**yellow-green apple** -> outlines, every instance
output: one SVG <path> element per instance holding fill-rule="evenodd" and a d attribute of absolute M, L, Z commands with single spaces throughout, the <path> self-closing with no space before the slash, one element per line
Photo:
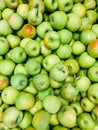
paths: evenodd
<path fill-rule="evenodd" d="M 68 128 L 63 126 L 59 124 L 60 125 L 53 126 L 52 130 L 70 130 Z"/>
<path fill-rule="evenodd" d="M 25 88 L 25 86 L 26 88 L 28 84 L 28 80 L 27 76 L 21 73 L 17 73 L 13 75 L 12 74 L 10 81 L 10 82 L 12 86 L 13 87 L 17 90 L 21 90 Z"/>
<path fill-rule="evenodd" d="M 34 130 L 36 129 L 32 126 L 29 126 L 29 127 L 24 130 Z"/>
<path fill-rule="evenodd" d="M 83 3 L 84 7 L 85 5 L 86 10 L 95 9 L 96 5 L 96 4 L 95 0 L 91 0 L 87 1 L 89 0 L 84 0 Z"/>
<path fill-rule="evenodd" d="M 98 105 L 95 105 L 91 112 L 91 114 L 93 118 L 97 125 L 98 123 Z"/>
<path fill-rule="evenodd" d="M 96 35 L 96 38 L 98 38 L 98 24 L 94 23 L 96 24 L 93 24 L 91 30 L 92 28 L 93 33 L 94 31 Z"/>
<path fill-rule="evenodd" d="M 17 0 L 11 1 L 13 0 L 4 0 L 7 7 L 10 8 L 14 9 L 18 7 L 19 1 Z"/>
<path fill-rule="evenodd" d="M 53 126 L 60 124 L 59 123 L 57 116 L 57 113 L 55 114 L 51 114 L 50 119 L 50 125 L 54 125 Z"/>
<path fill-rule="evenodd" d="M 54 95 L 50 95 L 52 94 L 48 95 L 44 98 L 43 102 L 43 106 L 46 111 L 52 114 L 53 114 L 57 113 L 60 109 L 61 105 L 60 99 Z"/>
<path fill-rule="evenodd" d="M 7 76 L 0 74 L 0 90 L 4 90 L 7 86 L 8 88 L 9 82 L 9 78 Z"/>
<path fill-rule="evenodd" d="M 61 0 L 63 1 L 59 0 L 58 1 L 58 10 L 66 12 L 70 12 L 73 6 L 73 0 Z"/>
<path fill-rule="evenodd" d="M 52 13 L 51 13 L 49 17 L 49 22 L 50 20 L 51 26 L 54 28 L 52 29 L 58 30 L 63 29 L 66 25 L 67 21 L 67 17 L 66 13 L 65 13 L 62 11 L 56 11 Z"/>
<path fill-rule="evenodd" d="M 21 38 L 20 44 L 20 48 L 21 46 L 24 50 L 24 48 L 27 42 L 31 40 L 32 39 L 27 37 L 22 39 Z"/>
<path fill-rule="evenodd" d="M 8 126 L 1 122 L 0 123 L 0 130 L 4 129 L 5 130 L 9 130 Z"/>
<path fill-rule="evenodd" d="M 69 103 L 69 101 L 68 100 L 63 98 L 63 96 L 62 98 L 60 94 L 56 96 L 59 98 L 59 99 L 61 103 L 61 106 L 68 105 Z"/>
<path fill-rule="evenodd" d="M 27 110 L 33 107 L 35 103 L 35 99 L 33 94 L 26 92 L 21 91 L 17 96 L 15 101 L 15 105 L 18 110 Z"/>
<path fill-rule="evenodd" d="M 4 0 L 1 0 L 0 3 L 0 9 L 1 11 L 5 9 L 6 8 L 6 4 Z"/>
<path fill-rule="evenodd" d="M 8 17 L 12 14 L 14 13 L 14 9 L 6 8 L 2 11 L 2 18 L 6 20 L 8 20 Z"/>

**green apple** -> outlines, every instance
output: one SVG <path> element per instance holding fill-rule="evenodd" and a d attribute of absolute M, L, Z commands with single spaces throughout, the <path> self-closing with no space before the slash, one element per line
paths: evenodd
<path fill-rule="evenodd" d="M 83 110 L 81 106 L 80 102 L 76 102 L 78 101 L 71 103 L 70 106 L 73 107 L 76 112 L 76 114 L 77 116 L 83 112 Z"/>
<path fill-rule="evenodd" d="M 44 43 L 46 47 L 52 50 L 54 50 L 58 48 L 60 44 L 60 38 L 59 34 L 55 31 L 50 31 L 46 33 L 44 39 Z"/>
<path fill-rule="evenodd" d="M 27 55 L 25 51 L 22 47 L 17 46 L 17 47 L 14 48 L 10 50 L 7 54 L 8 58 L 10 59 L 15 63 L 24 63 L 26 61 Z"/>
<path fill-rule="evenodd" d="M 49 78 L 47 74 L 42 73 L 35 75 L 33 78 L 33 83 L 34 87 L 38 90 L 44 90 L 48 88 L 49 86 Z"/>
<path fill-rule="evenodd" d="M 7 76 L 0 74 L 0 90 L 4 90 L 7 86 L 8 88 L 9 82 L 9 78 Z"/>
<path fill-rule="evenodd" d="M 14 9 L 6 8 L 2 11 L 2 18 L 6 20 L 8 20 L 8 17 L 12 14 L 14 13 Z"/>
<path fill-rule="evenodd" d="M 60 94 L 63 98 L 68 100 L 71 101 L 78 95 L 78 90 L 75 86 L 74 88 L 74 84 L 70 82 L 65 82 L 62 86 L 60 90 Z"/>
<path fill-rule="evenodd" d="M 4 0 L 1 0 L 0 3 L 0 9 L 1 11 L 5 9 L 6 8 L 6 4 Z"/>
<path fill-rule="evenodd" d="M 28 24 L 24 24 L 22 27 L 22 29 L 20 29 L 21 36 L 24 38 L 35 38 L 36 34 L 36 30 L 35 26 Z"/>
<path fill-rule="evenodd" d="M 86 47 L 83 43 L 79 41 L 75 41 L 74 43 L 73 41 L 72 48 L 72 53 L 75 55 L 81 55 L 82 53 L 86 51 Z"/>
<path fill-rule="evenodd" d="M 13 31 L 6 20 L 5 19 L 1 19 L 0 22 L 0 36 L 3 36 L 1 35 L 6 36 L 12 33 Z"/>
<path fill-rule="evenodd" d="M 24 4 L 19 4 L 17 8 L 17 13 L 22 17 L 25 19 L 27 19 L 28 14 L 29 10 L 29 6 L 30 5 L 26 4 L 22 3 Z"/>
<path fill-rule="evenodd" d="M 50 70 L 50 77 L 51 77 L 55 80 L 59 82 L 60 82 L 64 81 L 67 77 L 69 73 L 68 67 L 65 65 L 61 63 L 58 63 L 54 65 Z"/>
<path fill-rule="evenodd" d="M 15 105 L 17 109 L 22 110 L 27 110 L 33 107 L 35 102 L 35 100 L 34 95 L 33 95 L 30 93 L 21 91 L 17 96 L 15 101 Z"/>
<path fill-rule="evenodd" d="M 81 105 L 82 109 L 86 112 L 91 112 L 95 105 L 88 97 L 84 97 L 83 99 L 82 97 L 80 104 L 81 102 Z"/>
<path fill-rule="evenodd" d="M 29 3 L 29 7 L 30 9 L 35 8 L 42 12 L 43 14 L 45 10 L 45 6 L 43 1 L 41 0 L 30 0 Z"/>
<path fill-rule="evenodd" d="M 69 44 L 72 39 L 72 32 L 66 29 L 62 29 L 58 31 L 58 32 L 60 36 L 61 45 L 62 44 Z"/>
<path fill-rule="evenodd" d="M 13 128 L 9 130 L 21 130 L 21 128 L 17 127 Z"/>
<path fill-rule="evenodd" d="M 96 40 L 98 39 L 94 40 L 88 44 L 87 51 L 90 56 L 94 58 L 98 58 L 98 40 Z"/>
<path fill-rule="evenodd" d="M 10 8 L 14 9 L 18 7 L 18 0 L 13 0 L 15 1 L 9 0 L 4 0 L 7 7 Z"/>
<path fill-rule="evenodd" d="M 20 48 L 21 46 L 24 50 L 24 48 L 27 43 L 27 42 L 31 40 L 31 38 L 25 37 L 27 38 L 22 38 L 20 42 Z"/>
<path fill-rule="evenodd" d="M 72 130 L 82 130 L 78 127 L 73 127 Z"/>
<path fill-rule="evenodd" d="M 79 56 L 78 61 L 78 62 L 81 68 L 85 68 L 86 69 L 90 67 L 95 63 L 96 59 L 90 56 L 87 52 L 84 52 Z"/>
<path fill-rule="evenodd" d="M 43 110 L 40 110 L 36 112 L 33 117 L 32 122 L 33 127 L 38 130 L 49 130 L 48 127 L 49 129 L 50 115 L 47 111 Z"/>
<path fill-rule="evenodd" d="M 96 39 L 97 36 L 96 35 L 92 30 L 88 29 L 87 30 L 83 30 L 80 35 L 80 40 L 83 44 L 87 45 L 91 42 Z"/>
<path fill-rule="evenodd" d="M 80 75 L 82 76 L 77 76 L 74 81 L 75 83 L 76 88 L 80 91 L 78 92 L 87 92 L 88 88 L 90 87 L 91 83 L 90 79 L 86 76 L 84 75 Z"/>
<path fill-rule="evenodd" d="M 55 12 L 57 9 L 58 5 L 58 1 L 56 0 L 53 1 L 51 0 L 46 1 L 48 0 L 44 0 L 44 4 L 47 11 L 50 12 Z"/>
<path fill-rule="evenodd" d="M 23 118 L 19 125 L 19 126 L 21 129 L 25 129 L 31 124 L 32 120 L 32 114 L 30 112 L 26 111 L 24 111 Z"/>
<path fill-rule="evenodd" d="M 94 31 L 98 39 L 98 29 L 97 31 L 98 27 L 98 24 L 93 24 L 91 30 L 92 28 L 93 33 Z"/>
<path fill-rule="evenodd" d="M 10 33 L 7 37 L 7 41 L 8 41 L 11 48 L 14 48 L 20 45 L 20 42 L 21 40 L 19 36 L 11 34 Z"/>
<path fill-rule="evenodd" d="M 66 13 L 65 13 L 62 11 L 56 11 L 52 13 L 51 13 L 49 17 L 50 22 L 52 27 L 54 28 L 52 29 L 58 30 L 63 29 L 66 25 L 67 21 L 67 17 Z"/>
<path fill-rule="evenodd" d="M 66 99 L 62 98 L 60 94 L 56 96 L 59 98 L 59 99 L 61 103 L 61 106 L 68 105 L 69 103 L 70 102 Z"/>
<path fill-rule="evenodd" d="M 3 120 L 4 124 L 8 126 L 10 128 L 14 128 L 18 126 L 22 120 L 23 118 L 23 112 L 19 110 L 14 106 L 12 106 L 8 108 L 4 111 L 3 116 Z"/>
<path fill-rule="evenodd" d="M 0 122 L 3 122 L 3 115 L 5 110 L 9 107 L 8 104 L 3 103 L 2 105 L 1 103 L 0 110 Z"/>
<path fill-rule="evenodd" d="M 25 88 L 25 86 L 26 88 L 28 84 L 28 80 L 27 76 L 21 73 L 17 73 L 13 75 L 12 74 L 10 82 L 12 86 L 13 87 L 17 90 L 21 90 Z"/>
<path fill-rule="evenodd" d="M 9 130 L 8 126 L 1 122 L 0 123 L 0 130 L 4 129 L 5 130 Z"/>
<path fill-rule="evenodd" d="M 75 108 L 73 108 L 70 106 L 62 106 L 59 112 L 58 113 L 58 119 L 61 125 L 66 126 L 64 127 L 70 128 L 74 127 L 76 124 L 76 113 L 74 109 Z"/>
<path fill-rule="evenodd" d="M 61 0 L 63 1 L 59 0 L 58 1 L 58 10 L 66 12 L 70 12 L 73 6 L 73 0 Z"/>
<path fill-rule="evenodd" d="M 87 93 L 88 97 L 93 103 L 98 104 L 98 96 L 97 92 L 98 88 L 98 83 L 95 83 L 91 84 L 91 86 L 89 88 Z"/>
<path fill-rule="evenodd" d="M 38 74 L 41 70 L 41 65 L 36 59 L 32 58 L 30 59 L 28 59 L 25 65 L 26 70 L 29 75 L 34 75 Z"/>
<path fill-rule="evenodd" d="M 98 73 L 97 75 L 98 70 L 98 66 L 91 66 L 88 70 L 87 74 L 89 78 L 92 82 L 98 82 Z"/>
<path fill-rule="evenodd" d="M 69 73 L 71 75 L 76 74 L 79 70 L 80 66 L 79 68 L 79 64 L 76 59 L 68 59 L 64 61 L 64 65 L 68 67 Z"/>
<path fill-rule="evenodd" d="M 33 115 L 38 111 L 43 109 L 43 105 L 42 101 L 38 99 L 35 103 L 33 107 L 29 109 L 29 112 Z"/>
<path fill-rule="evenodd" d="M 66 46 L 66 44 L 64 45 L 61 44 L 59 47 L 58 49 L 57 47 L 56 53 L 59 57 L 61 59 L 68 59 L 71 55 L 72 50 L 71 46 L 67 44 Z"/>
<path fill-rule="evenodd" d="M 91 114 L 93 118 L 97 125 L 98 123 L 98 105 L 95 105 L 91 112 Z"/>
<path fill-rule="evenodd" d="M 96 4 L 95 0 L 91 0 L 87 1 L 89 0 L 84 0 L 83 3 L 86 9 L 86 10 L 95 9 L 96 5 Z"/>
<path fill-rule="evenodd" d="M 81 20 L 78 14 L 74 13 L 69 13 L 68 15 L 67 13 L 67 18 L 68 18 L 66 26 L 66 28 L 72 32 L 78 31 L 78 29 L 79 29 L 81 24 Z"/>
<path fill-rule="evenodd" d="M 50 125 L 58 125 L 59 123 L 57 116 L 57 114 L 51 114 L 50 119 Z"/>
<path fill-rule="evenodd" d="M 29 127 L 24 130 L 34 130 L 36 129 L 32 126 L 29 126 Z"/>
<path fill-rule="evenodd" d="M 45 34 L 48 32 L 53 30 L 51 26 L 50 22 L 46 21 L 43 21 L 42 23 L 37 26 L 37 33 L 40 38 L 44 39 Z"/>
<path fill-rule="evenodd" d="M 70 130 L 68 128 L 61 125 L 55 125 L 57 126 L 53 126 L 52 130 Z"/>
<path fill-rule="evenodd" d="M 27 19 L 29 23 L 30 24 L 35 26 L 39 25 L 42 21 L 43 20 L 43 16 L 41 12 L 42 11 L 37 10 L 39 9 L 33 8 L 30 10 L 29 10 Z"/>
<path fill-rule="evenodd" d="M 60 62 L 60 59 L 57 55 L 53 54 L 49 54 L 51 55 L 47 55 L 43 60 L 43 66 L 45 70 L 49 72 L 54 65 Z"/>
<path fill-rule="evenodd" d="M 17 96 L 19 93 L 19 91 L 18 91 L 14 88 L 11 86 L 9 86 L 3 90 L 1 95 L 3 102 L 9 105 L 13 105 L 15 102 L 15 100 Z"/>
<path fill-rule="evenodd" d="M 39 42 L 38 42 L 35 40 L 32 40 L 28 41 L 24 48 L 25 51 L 27 55 L 31 56 L 29 57 L 34 57 L 39 55 L 40 51 L 40 46 Z"/>
<path fill-rule="evenodd" d="M 43 102 L 43 106 L 46 111 L 52 114 L 53 114 L 57 113 L 60 109 L 61 105 L 61 103 L 59 99 L 59 98 L 54 95 L 48 95 L 44 98 Z"/>
<path fill-rule="evenodd" d="M 11 60 L 7 59 L 4 59 L 0 61 L 0 73 L 4 75 L 8 76 L 12 75 L 15 67 L 15 63 Z"/>
<path fill-rule="evenodd" d="M 82 130 L 91 130 L 89 129 L 93 130 L 95 126 L 95 123 L 92 117 L 89 113 L 84 112 L 80 114 L 77 119 L 77 123 Z"/>

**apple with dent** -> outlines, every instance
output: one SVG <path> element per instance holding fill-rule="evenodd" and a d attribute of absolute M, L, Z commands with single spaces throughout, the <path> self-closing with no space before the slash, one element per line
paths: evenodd
<path fill-rule="evenodd" d="M 15 100 L 17 96 L 19 93 L 19 91 L 18 91 L 14 88 L 11 86 L 9 86 L 3 90 L 1 95 L 2 99 L 3 102 L 9 105 L 13 105 L 15 102 Z"/>
<path fill-rule="evenodd" d="M 23 118 L 19 125 L 19 126 L 21 129 L 25 129 L 31 124 L 32 120 L 32 114 L 30 112 L 26 111 L 24 111 Z"/>
<path fill-rule="evenodd" d="M 4 59 L 0 61 L 0 73 L 4 75 L 8 76 L 12 75 L 15 67 L 15 64 L 12 60 L 8 59 Z"/>
<path fill-rule="evenodd" d="M 43 60 L 43 66 L 45 70 L 49 72 L 52 67 L 56 64 L 60 62 L 60 59 L 57 55 L 53 54 L 49 54 L 51 55 L 47 55 Z"/>
<path fill-rule="evenodd" d="M 5 36 L 6 36 L 12 33 L 13 31 L 8 23 L 5 19 L 1 19 L 0 22 L 0 35 Z"/>
<path fill-rule="evenodd" d="M 13 0 L 15 1 L 9 0 L 4 0 L 7 7 L 10 8 L 14 9 L 17 8 L 19 3 L 18 4 L 18 0 Z"/>
<path fill-rule="evenodd" d="M 14 13 L 9 16 L 7 22 L 8 20 L 8 23 L 13 30 L 19 30 L 22 26 L 24 22 L 24 20 L 18 13 Z"/>
<path fill-rule="evenodd" d="M 7 41 L 8 41 L 11 48 L 14 48 L 20 45 L 20 42 L 21 40 L 19 36 L 11 34 L 10 33 L 7 37 Z"/>
<path fill-rule="evenodd" d="M 81 129 L 85 130 L 89 130 L 92 129 L 93 130 L 95 126 L 95 123 L 92 117 L 89 113 L 84 112 L 80 114 L 77 119 L 77 123 Z"/>
<path fill-rule="evenodd" d="M 50 23 L 53 28 L 53 29 L 58 30 L 59 30 L 63 29 L 66 25 L 67 21 L 67 17 L 66 13 L 65 13 L 62 11 L 56 11 L 54 12 L 49 15 L 49 19 Z"/>
<path fill-rule="evenodd" d="M 35 8 L 31 8 L 33 9 L 29 10 L 27 19 L 29 23 L 30 24 L 34 26 L 38 26 L 42 21 L 43 20 L 43 16 L 41 12 L 42 11 L 40 11 L 37 9 Z"/>
<path fill-rule="evenodd" d="M 14 9 L 6 8 L 2 11 L 2 18 L 6 20 L 8 20 L 8 17 L 12 14 L 14 13 Z"/>
<path fill-rule="evenodd" d="M 98 39 L 95 40 L 91 42 L 90 43 L 89 45 L 88 43 L 87 51 L 91 57 L 92 56 L 94 58 L 98 58 Z"/>
<path fill-rule="evenodd" d="M 70 106 L 62 106 L 58 113 L 58 119 L 61 125 L 66 126 L 64 127 L 70 128 L 74 127 L 76 124 L 76 113 L 74 109 L 75 108 L 73 108 Z"/>
<path fill-rule="evenodd" d="M 47 11 L 49 12 L 53 12 L 57 10 L 58 6 L 58 1 L 56 0 L 52 1 L 54 0 L 47 0 L 49 1 L 45 0 L 44 0 L 44 4 Z"/>
<path fill-rule="evenodd" d="M 67 13 L 68 12 L 70 12 L 73 6 L 73 0 L 61 0 L 63 1 L 59 0 L 58 1 L 58 9 L 61 11 L 63 11 Z"/>
<path fill-rule="evenodd" d="M 33 95 L 30 93 L 21 91 L 17 96 L 15 101 L 15 105 L 18 110 L 27 110 L 33 107 L 35 102 L 35 100 L 34 95 Z"/>

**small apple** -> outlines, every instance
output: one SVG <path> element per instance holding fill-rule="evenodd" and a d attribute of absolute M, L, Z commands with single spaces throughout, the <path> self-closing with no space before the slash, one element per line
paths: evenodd
<path fill-rule="evenodd" d="M 24 130 L 34 130 L 36 129 L 32 126 L 29 126 L 29 127 Z"/>
<path fill-rule="evenodd" d="M 0 74 L 0 90 L 4 90 L 7 86 L 8 88 L 9 82 L 9 78 L 7 76 Z"/>
<path fill-rule="evenodd" d="M 95 83 L 91 84 L 91 85 L 88 90 L 87 93 L 88 97 L 93 103 L 98 104 L 98 93 L 97 95 L 98 87 L 98 83 Z"/>
<path fill-rule="evenodd" d="M 93 130 L 95 126 L 95 123 L 92 117 L 89 113 L 84 112 L 80 114 L 77 119 L 77 123 L 81 129 L 86 130 L 91 130 L 89 129 Z"/>
<path fill-rule="evenodd" d="M 91 30 L 92 28 L 93 33 L 94 31 L 98 39 L 98 29 L 97 31 L 98 27 L 98 24 L 93 24 Z"/>
<path fill-rule="evenodd" d="M 28 14 L 29 10 L 29 5 L 27 4 L 19 4 L 17 8 L 17 13 L 22 17 L 25 19 L 27 19 Z"/>
<path fill-rule="evenodd" d="M 52 50 L 54 50 L 58 48 L 60 44 L 60 38 L 59 34 L 55 31 L 50 31 L 46 33 L 44 39 L 44 43 L 46 47 Z"/>
<path fill-rule="evenodd" d="M 67 21 L 66 28 L 72 32 L 78 31 L 78 29 L 79 29 L 81 24 L 81 20 L 78 14 L 74 13 L 69 13 L 68 15 L 67 13 L 67 18 L 68 20 Z"/>
<path fill-rule="evenodd" d="M 33 95 L 30 93 L 21 91 L 17 96 L 15 101 L 15 105 L 18 110 L 27 110 L 33 107 L 35 102 L 35 100 L 34 95 Z"/>
<path fill-rule="evenodd" d="M 61 105 L 61 103 L 59 99 L 59 98 L 54 95 L 48 95 L 44 98 L 43 102 L 43 106 L 46 111 L 52 114 L 53 114 L 57 113 L 60 109 Z"/>
<path fill-rule="evenodd" d="M 47 11 L 50 12 L 55 12 L 57 9 L 58 5 L 58 1 L 56 0 L 54 1 L 50 0 L 46 1 L 48 0 L 44 0 L 44 4 Z"/>
<path fill-rule="evenodd" d="M 87 50 L 88 54 L 94 58 L 98 58 L 98 40 L 96 40 L 98 39 L 94 40 L 88 44 Z"/>
<path fill-rule="evenodd" d="M 6 8 L 6 4 L 4 0 L 0 0 L 0 9 L 1 11 L 5 9 Z"/>
<path fill-rule="evenodd" d="M 10 50 L 7 54 L 8 58 L 10 59 L 15 63 L 22 63 L 26 61 L 27 55 L 23 48 L 18 46 Z"/>
<path fill-rule="evenodd" d="M 38 130 L 49 130 L 50 114 L 46 111 L 44 110 L 40 110 L 36 112 L 33 117 L 32 122 L 33 127 Z"/>
<path fill-rule="evenodd" d="M 28 41 L 24 48 L 25 51 L 27 55 L 31 56 L 29 57 L 34 57 L 39 55 L 40 51 L 40 43 L 35 40 L 31 39 L 33 40 Z"/>
<path fill-rule="evenodd" d="M 14 88 L 11 86 L 9 86 L 3 90 L 1 95 L 3 102 L 9 105 L 11 105 L 15 103 L 15 100 L 17 96 L 19 93 L 19 91 L 18 91 Z"/>
<path fill-rule="evenodd" d="M 27 42 L 31 40 L 32 39 L 27 37 L 22 39 L 21 38 L 20 44 L 20 48 L 21 46 L 24 50 L 24 48 L 27 43 Z"/>
<path fill-rule="evenodd" d="M 15 64 L 12 60 L 8 59 L 4 59 L 0 61 L 0 73 L 4 75 L 8 76 L 12 75 L 15 67 Z"/>
<path fill-rule="evenodd" d="M 89 78 L 92 82 L 98 82 L 98 73 L 97 75 L 98 71 L 98 66 L 91 66 L 88 70 L 87 74 Z"/>
<path fill-rule="evenodd" d="M 39 9 L 33 8 L 30 10 L 29 10 L 27 19 L 29 23 L 30 24 L 35 26 L 39 25 L 42 21 L 43 20 L 43 16 L 41 12 L 42 11 L 37 10 Z"/>
<path fill-rule="evenodd" d="M 47 55 L 43 60 L 43 66 L 45 70 L 49 72 L 54 65 L 60 62 L 60 59 L 57 55 L 53 54 L 49 54 L 51 55 Z"/>
<path fill-rule="evenodd" d="M 22 120 L 23 118 L 23 112 L 19 110 L 14 106 L 12 106 L 8 108 L 4 111 L 3 116 L 3 120 L 4 124 L 8 126 L 10 128 L 14 128 L 18 126 Z"/>
<path fill-rule="evenodd" d="M 20 42 L 21 40 L 19 36 L 11 34 L 10 33 L 7 37 L 7 41 L 8 41 L 11 48 L 14 48 L 20 45 Z"/>
<path fill-rule="evenodd" d="M 66 13 L 65 13 L 62 11 L 56 11 L 52 13 L 51 13 L 49 17 L 50 22 L 52 27 L 54 28 L 52 29 L 58 30 L 63 29 L 66 25 L 67 21 L 67 17 Z"/>
<path fill-rule="evenodd" d="M 1 19 L 0 22 L 0 35 L 3 36 L 1 35 L 6 36 L 12 33 L 13 31 L 6 20 L 5 19 Z"/>
<path fill-rule="evenodd" d="M 2 11 L 2 18 L 6 20 L 8 20 L 8 17 L 12 14 L 14 13 L 14 9 L 6 8 Z"/>
<path fill-rule="evenodd" d="M 59 99 L 61 103 L 61 106 L 68 105 L 69 103 L 70 102 L 66 99 L 62 98 L 60 94 L 56 96 L 59 98 Z"/>
<path fill-rule="evenodd" d="M 59 112 L 58 113 L 58 119 L 60 123 L 61 124 L 66 127 L 69 128 L 71 128 L 75 126 L 76 124 L 76 113 L 74 109 L 75 108 L 73 108 L 70 106 L 62 106 Z"/>
<path fill-rule="evenodd" d="M 50 76 L 55 80 L 59 82 L 60 82 L 64 81 L 67 77 L 69 73 L 68 67 L 65 65 L 61 63 L 58 63 L 54 65 L 50 70 Z"/>
<path fill-rule="evenodd" d="M 95 105 L 91 112 L 91 114 L 93 118 L 97 125 L 98 123 L 98 105 Z"/>
<path fill-rule="evenodd" d="M 8 126 L 1 122 L 0 123 L 0 130 L 9 130 Z"/>
<path fill-rule="evenodd" d="M 18 7 L 18 0 L 13 0 L 15 1 L 9 0 L 4 0 L 7 7 L 10 8 L 14 9 Z"/>
<path fill-rule="evenodd" d="M 42 73 L 35 75 L 33 78 L 33 83 L 34 87 L 38 90 L 44 90 L 48 88 L 49 86 L 49 78 L 47 74 Z"/>
<path fill-rule="evenodd" d="M 91 0 L 87 1 L 89 0 L 84 0 L 83 3 L 84 7 L 85 5 L 86 10 L 95 9 L 96 5 L 96 4 L 95 0 Z"/>
<path fill-rule="evenodd" d="M 87 52 L 83 52 L 79 57 L 78 60 L 78 64 L 79 62 L 80 67 L 86 69 L 90 67 L 95 63 L 96 59 L 90 56 Z"/>
<path fill-rule="evenodd" d="M 59 124 L 58 117 L 57 119 L 57 114 L 51 114 L 50 119 L 50 125 L 54 125 L 54 126 Z"/>
<path fill-rule="evenodd" d="M 45 34 L 48 32 L 53 30 L 50 23 L 51 22 L 45 21 L 43 22 L 37 26 L 37 34 L 38 34 L 40 38 L 44 39 Z"/>
<path fill-rule="evenodd" d="M 36 59 L 32 58 L 30 59 L 28 59 L 25 65 L 25 68 L 28 74 L 30 75 L 34 75 L 38 74 L 41 70 L 41 66 L 40 61 L 39 63 Z"/>
<path fill-rule="evenodd" d="M 25 129 L 31 124 L 32 120 L 32 114 L 30 112 L 26 111 L 24 111 L 23 118 L 19 125 L 19 126 L 21 129 Z"/>
<path fill-rule="evenodd" d="M 55 125 L 57 126 L 53 126 L 52 130 L 70 130 L 68 128 L 61 125 Z"/>
<path fill-rule="evenodd" d="M 62 29 L 58 31 L 58 32 L 60 36 L 61 45 L 62 44 L 69 44 L 72 39 L 72 32 L 66 29 Z"/>
<path fill-rule="evenodd" d="M 19 30 L 22 26 L 24 21 L 22 17 L 17 13 L 14 13 L 9 16 L 7 22 L 8 20 L 8 23 L 13 30 Z"/>
<path fill-rule="evenodd" d="M 13 87 L 17 90 L 21 90 L 25 88 L 25 86 L 26 88 L 28 84 L 28 80 L 27 76 L 21 73 L 17 73 L 13 75 L 12 74 L 10 82 L 12 86 Z"/>

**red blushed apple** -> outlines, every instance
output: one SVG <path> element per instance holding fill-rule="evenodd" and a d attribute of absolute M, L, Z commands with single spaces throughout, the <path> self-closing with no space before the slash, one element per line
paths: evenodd
<path fill-rule="evenodd" d="M 91 57 L 92 56 L 94 58 L 98 58 L 98 39 L 97 39 L 93 41 L 88 45 L 87 50 L 87 51 Z"/>
<path fill-rule="evenodd" d="M 34 38 L 36 34 L 36 30 L 35 27 L 29 24 L 25 24 L 22 29 L 22 33 L 23 37 Z"/>

